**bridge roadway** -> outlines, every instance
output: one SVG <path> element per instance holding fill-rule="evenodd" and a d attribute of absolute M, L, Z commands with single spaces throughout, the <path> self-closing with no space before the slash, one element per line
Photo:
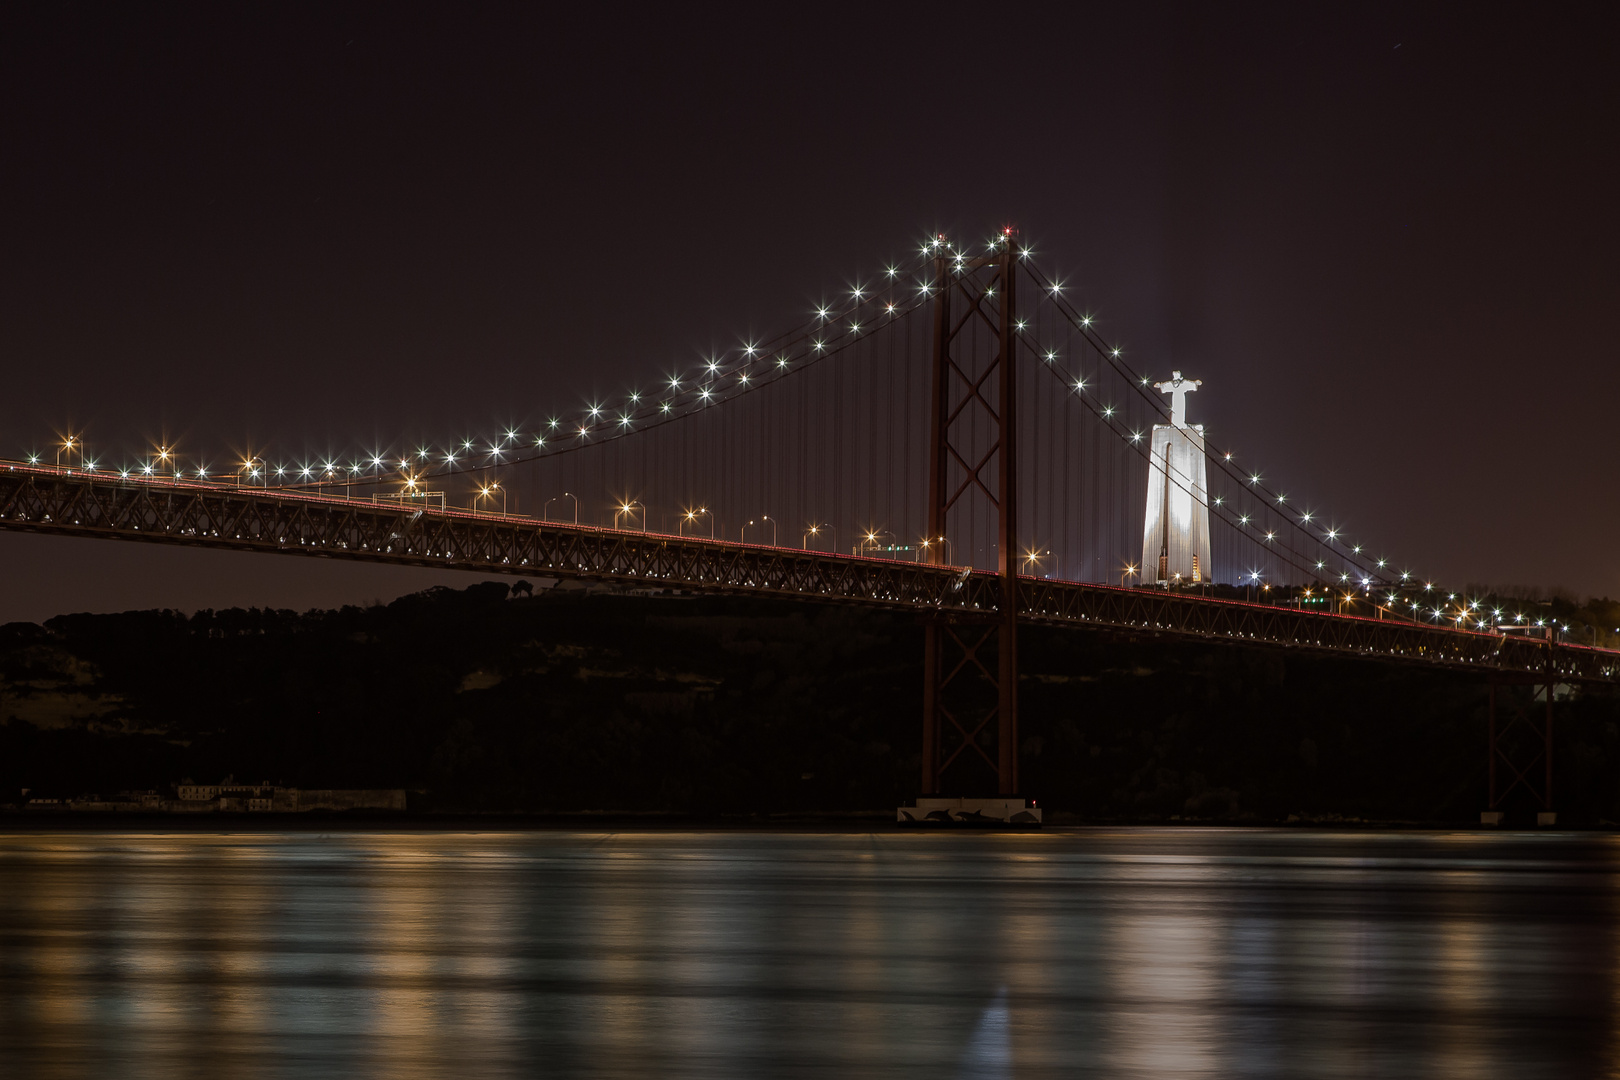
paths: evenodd
<path fill-rule="evenodd" d="M 999 579 L 994 572 L 552 522 L 512 515 L 416 507 L 283 489 L 143 478 L 17 463 L 0 464 L 0 529 L 166 543 L 521 575 L 582 579 L 730 594 L 796 597 L 934 613 L 963 622 L 995 617 Z M 1205 598 L 1185 593 L 1025 577 L 1020 584 L 1020 620 L 1138 635 L 1193 638 L 1521 676 L 1575 683 L 1620 683 L 1620 652 L 1484 632 Z"/>

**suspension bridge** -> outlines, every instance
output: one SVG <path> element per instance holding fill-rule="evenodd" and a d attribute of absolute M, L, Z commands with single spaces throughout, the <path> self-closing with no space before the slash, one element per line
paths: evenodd
<path fill-rule="evenodd" d="M 1042 622 L 1114 633 L 1210 640 L 1478 672 L 1491 682 L 1547 686 L 1542 802 L 1551 805 L 1551 686 L 1620 683 L 1620 653 L 1561 640 L 1558 626 L 1480 605 L 1347 535 L 1327 513 L 1228 453 L 1210 450 L 1196 472 L 1154 464 L 1150 431 L 1168 418 L 1162 397 L 1009 230 L 971 247 L 932 237 L 911 258 L 851 284 L 780 336 L 742 342 L 623 392 L 482 437 L 402 439 L 397 445 L 315 453 L 254 448 L 220 469 L 167 445 L 96 457 L 78 432 L 59 437 L 51 462 L 40 452 L 0 462 L 0 529 L 629 584 L 641 588 L 787 597 L 915 611 L 925 622 L 922 791 L 1018 791 L 1018 626 Z M 1167 502 L 1173 489 L 1208 508 L 1209 547 L 1196 580 L 1155 581 L 1142 559 L 1144 496 L 1155 478 Z M 1491 763 L 1497 763 L 1493 692 Z"/>

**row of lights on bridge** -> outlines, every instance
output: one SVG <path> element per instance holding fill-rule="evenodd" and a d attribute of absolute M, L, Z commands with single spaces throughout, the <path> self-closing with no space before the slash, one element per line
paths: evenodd
<path fill-rule="evenodd" d="M 1455 609 L 1437 605 L 1426 610 L 1427 621 L 1447 621 L 1464 628 L 1471 622 L 1481 626 L 1497 626 L 1507 616 L 1501 608 L 1481 614 L 1479 602 L 1459 599 L 1456 594 L 1447 594 L 1446 605 L 1455 604 Z M 1335 597 L 1340 611 L 1364 599 L 1377 603 L 1378 610 L 1394 612 L 1402 604 L 1416 621 L 1424 617 L 1426 608 L 1420 600 L 1402 600 L 1397 592 L 1380 601 L 1371 596 L 1372 578 L 1362 577 L 1363 596 L 1350 591 Z M 142 476 L 155 476 L 160 469 L 176 468 L 175 478 L 183 478 L 174 450 L 162 444 L 154 449 L 150 460 L 139 471 Z M 63 454 L 69 455 L 68 468 L 72 468 L 71 455 L 80 452 L 80 470 L 95 471 L 95 462 L 88 457 L 82 437 L 70 434 L 62 439 L 55 462 L 61 468 Z M 687 536 L 686 530 L 708 519 L 710 539 L 714 538 L 714 514 L 708 507 L 685 508 L 679 515 L 677 535 Z M 614 508 L 615 528 L 633 524 L 638 515 L 646 530 L 646 506 L 640 500 L 625 500 Z M 507 510 L 506 490 L 498 481 L 476 485 L 475 509 L 499 496 L 503 515 Z M 817 522 L 803 527 L 800 547 L 807 549 L 827 533 L 836 547 L 836 528 L 831 523 Z M 936 544 L 947 548 L 946 564 L 950 563 L 948 538 L 921 538 L 915 547 L 889 545 L 888 550 L 914 552 L 921 562 Z M 886 534 L 871 528 L 858 533 L 857 553 L 881 552 Z M 779 521 L 768 514 L 739 526 L 739 542 L 746 542 L 749 528 L 772 527 L 772 546 L 777 546 Z M 271 468 L 255 456 L 244 461 L 237 477 L 255 479 L 268 475 Z M 339 481 L 344 474 L 334 462 L 315 469 L 306 466 L 299 474 Z M 1025 549 L 1021 565 L 1023 573 L 1038 569 L 1051 550 Z M 1333 594 L 1324 589 L 1320 597 L 1314 596 L 1314 588 L 1305 588 L 1295 597 L 1298 604 L 1327 602 Z M 1271 591 L 1271 584 L 1263 581 L 1259 571 L 1249 571 L 1245 585 Z M 1138 576 L 1141 570 L 1129 562 L 1122 567 L 1121 586 Z M 407 476 L 407 493 L 422 492 L 419 477 Z M 569 492 L 549 502 L 567 498 L 574 503 L 574 523 L 578 520 L 578 499 Z M 194 473 L 199 480 L 208 480 L 207 468 L 199 466 Z M 1526 617 L 1521 611 L 1510 616 L 1514 623 L 1526 624 Z M 120 470 L 120 478 L 131 478 L 133 470 Z M 38 455 L 30 455 L 30 464 L 42 464 Z M 1548 620 L 1538 619 L 1532 625 L 1545 628 Z M 1433 592 L 1433 582 L 1423 585 L 1424 592 Z M 1402 584 L 1411 578 L 1405 571 L 1400 575 Z M 359 473 L 360 467 L 352 466 L 349 474 Z M 1319 560 L 1316 565 L 1319 570 L 1325 565 Z M 1340 582 L 1350 580 L 1346 573 Z M 1331 540 L 1337 531 L 1328 532 Z M 285 473 L 285 466 L 275 471 Z"/>

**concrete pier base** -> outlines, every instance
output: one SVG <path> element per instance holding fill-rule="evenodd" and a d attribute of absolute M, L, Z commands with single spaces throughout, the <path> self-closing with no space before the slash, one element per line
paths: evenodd
<path fill-rule="evenodd" d="M 916 806 L 897 808 L 897 823 L 913 825 L 1039 827 L 1042 823 L 1042 811 L 1023 798 L 1011 797 L 967 798 L 921 797 L 916 800 Z"/>

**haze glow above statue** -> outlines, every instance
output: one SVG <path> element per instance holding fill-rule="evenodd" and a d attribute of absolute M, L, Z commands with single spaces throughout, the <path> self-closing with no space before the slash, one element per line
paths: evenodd
<path fill-rule="evenodd" d="M 1170 380 L 1153 384 L 1156 390 L 1171 397 L 1171 423 L 1153 426 L 1144 529 L 1143 580 L 1167 585 L 1200 583 L 1209 579 L 1211 571 L 1206 459 L 1202 425 L 1188 425 L 1186 415 L 1186 395 L 1199 389 L 1202 380 L 1186 379 L 1177 369 Z"/>

